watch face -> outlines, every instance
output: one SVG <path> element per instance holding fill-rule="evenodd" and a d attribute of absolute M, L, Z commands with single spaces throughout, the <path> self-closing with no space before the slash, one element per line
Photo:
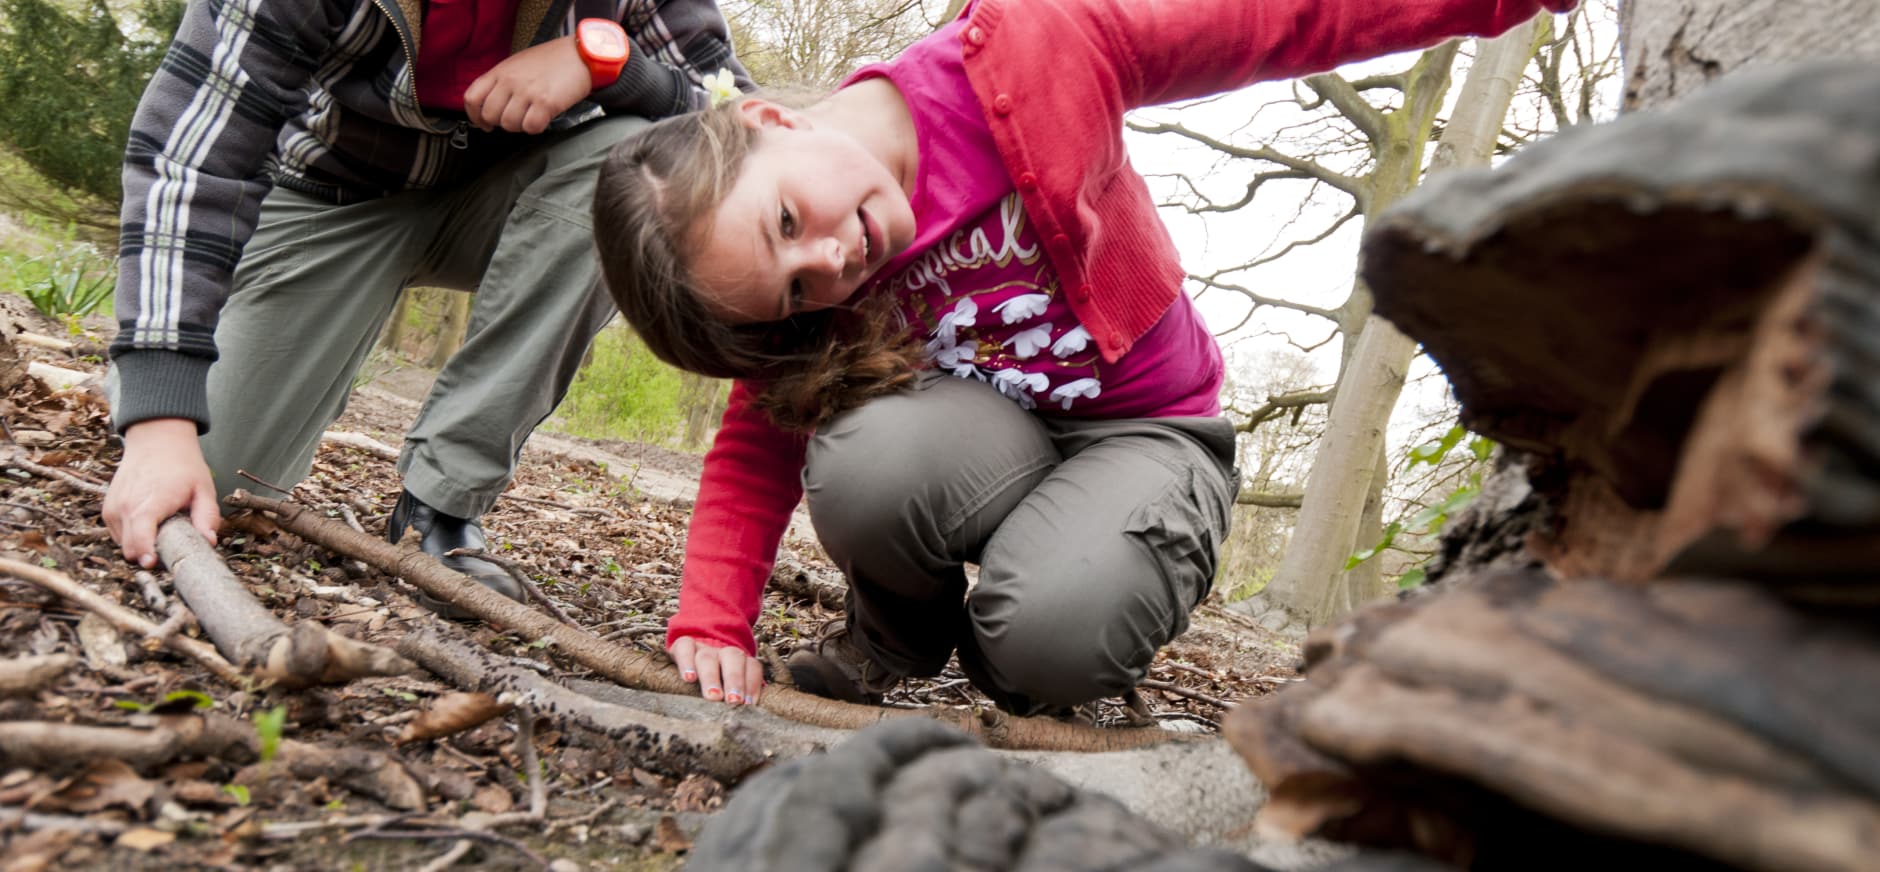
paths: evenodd
<path fill-rule="evenodd" d="M 585 20 L 579 23 L 579 41 L 583 50 L 591 57 L 601 60 L 625 61 L 628 54 L 628 47 L 622 30 L 617 24 L 603 20 Z"/>

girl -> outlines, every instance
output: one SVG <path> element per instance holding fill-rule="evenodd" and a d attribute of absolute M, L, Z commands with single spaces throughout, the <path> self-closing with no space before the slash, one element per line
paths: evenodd
<path fill-rule="evenodd" d="M 1461 34 L 1496 34 L 1567 0 L 982 0 L 895 60 L 858 70 L 834 93 L 803 110 L 753 96 L 663 123 L 617 146 L 602 169 L 594 217 L 605 277 L 620 308 L 656 355 L 683 369 L 738 380 L 705 467 L 689 535 L 679 611 L 669 623 L 668 648 L 681 673 L 709 699 L 754 702 L 764 682 L 751 631 L 782 532 L 802 495 L 823 546 L 849 579 L 846 625 L 787 663 L 798 688 L 847 701 L 874 701 L 903 677 L 935 675 L 955 650 L 969 679 L 1003 708 L 1025 716 L 1127 692 L 1207 593 L 1236 488 L 1233 426 L 1220 415 L 1221 354 L 1181 287 L 1184 273 L 1142 178 L 1128 165 L 1120 132 L 1125 110 L 1308 73 Z M 981 567 L 970 594 L 962 565 Z"/>

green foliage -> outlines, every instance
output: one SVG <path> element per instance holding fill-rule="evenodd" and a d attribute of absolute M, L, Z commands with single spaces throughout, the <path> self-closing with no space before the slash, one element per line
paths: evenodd
<path fill-rule="evenodd" d="M 1436 503 L 1424 507 L 1407 521 L 1393 522 L 1386 526 L 1379 542 L 1349 556 L 1343 567 L 1348 571 L 1390 549 L 1398 537 L 1407 530 L 1415 534 L 1432 535 L 1439 533 L 1449 517 L 1469 505 L 1479 495 L 1482 479 L 1481 466 L 1492 454 L 1497 443 L 1482 437 L 1469 438 L 1468 447 L 1475 469 L 1470 470 L 1466 483 Z M 1460 424 L 1452 427 L 1438 440 L 1420 445 L 1410 451 L 1406 471 L 1413 469 L 1420 463 L 1426 463 L 1433 468 L 1441 464 L 1469 434 Z M 1409 589 L 1422 584 L 1427 577 L 1424 568 L 1419 564 L 1406 571 L 1398 580 L 1399 589 Z"/>
<path fill-rule="evenodd" d="M 245 807 L 251 803 L 250 789 L 245 786 L 236 784 L 227 784 L 222 787 L 222 791 L 231 796 L 238 806 Z"/>
<path fill-rule="evenodd" d="M 115 203 L 120 197 L 121 162 L 133 111 L 183 15 L 184 0 L 149 0 L 126 22 L 103 0 L 81 0 L 76 10 L 51 0 L 0 0 L 0 141 L 53 185 Z"/>
<path fill-rule="evenodd" d="M 46 255 L 27 257 L 9 253 L 0 255 L 0 272 L 6 275 L 6 286 L 24 295 L 41 314 L 75 323 L 76 319 L 91 314 L 111 300 L 116 278 L 115 263 L 88 244 L 71 241 L 69 229 L 67 238 Z"/>
<path fill-rule="evenodd" d="M 212 708 L 215 703 L 211 697 L 199 691 L 191 690 L 177 690 L 167 694 L 160 700 L 154 703 L 143 703 L 133 700 L 118 700 L 113 704 L 118 708 L 143 713 L 160 710 L 171 711 L 178 709 L 189 709 L 200 710 Z"/>
<path fill-rule="evenodd" d="M 260 745 L 259 754 L 260 762 L 267 763 L 277 755 L 284 734 L 287 712 L 286 705 L 277 705 L 267 710 L 256 712 L 253 717 Z"/>
<path fill-rule="evenodd" d="M 655 443 L 675 443 L 683 433 L 686 419 L 683 374 L 655 358 L 628 328 L 616 326 L 606 329 L 596 338 L 589 363 L 585 366 L 547 426 L 560 431 L 587 438 L 622 439 Z"/>

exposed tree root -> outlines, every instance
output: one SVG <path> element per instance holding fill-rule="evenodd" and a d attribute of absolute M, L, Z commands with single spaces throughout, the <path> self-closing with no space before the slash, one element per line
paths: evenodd
<path fill-rule="evenodd" d="M 158 552 L 173 574 L 175 591 L 195 612 L 199 623 L 221 652 L 238 664 L 251 668 L 261 677 L 293 689 L 320 683 L 341 683 L 360 677 L 409 673 L 415 666 L 387 649 L 339 636 L 310 621 L 287 626 L 253 597 L 210 546 L 181 516 L 166 520 L 158 530 Z"/>
<path fill-rule="evenodd" d="M 397 546 L 306 511 L 301 505 L 238 491 L 224 500 L 231 506 L 273 513 L 281 527 L 331 551 L 361 560 L 386 573 L 396 575 L 433 596 L 453 603 L 492 625 L 532 638 L 549 640 L 570 659 L 626 687 L 691 696 L 696 688 L 682 680 L 666 658 L 610 643 L 511 600 L 443 566 L 437 559 L 416 549 Z M 760 707 L 773 714 L 811 725 L 840 729 L 859 729 L 891 717 L 924 716 L 948 722 L 995 748 L 1018 750 L 1101 751 L 1123 750 L 1182 738 L 1182 734 L 1156 729 L 1100 729 L 1043 718 L 1018 718 L 991 711 L 979 714 L 945 711 L 898 711 L 826 700 L 782 687 L 769 687 L 761 694 Z"/>

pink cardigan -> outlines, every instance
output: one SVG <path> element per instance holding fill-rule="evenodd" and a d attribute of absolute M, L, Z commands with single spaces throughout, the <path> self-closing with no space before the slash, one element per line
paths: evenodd
<path fill-rule="evenodd" d="M 1347 62 L 1430 45 L 1456 35 L 1498 35 L 1545 9 L 1565 12 L 1578 0 L 977 0 L 960 32 L 968 76 L 985 112 L 1000 154 L 1076 313 L 1107 361 L 1114 361 L 1154 324 L 1181 291 L 1184 270 L 1142 177 L 1129 165 L 1121 134 L 1125 110 L 1228 91 L 1251 83 L 1321 72 Z M 706 459 L 687 544 L 679 611 L 669 623 L 668 641 L 688 636 L 754 653 L 753 628 L 778 545 L 799 499 L 806 438 L 785 436 L 752 407 L 753 385 L 735 384 L 721 428 Z"/>

